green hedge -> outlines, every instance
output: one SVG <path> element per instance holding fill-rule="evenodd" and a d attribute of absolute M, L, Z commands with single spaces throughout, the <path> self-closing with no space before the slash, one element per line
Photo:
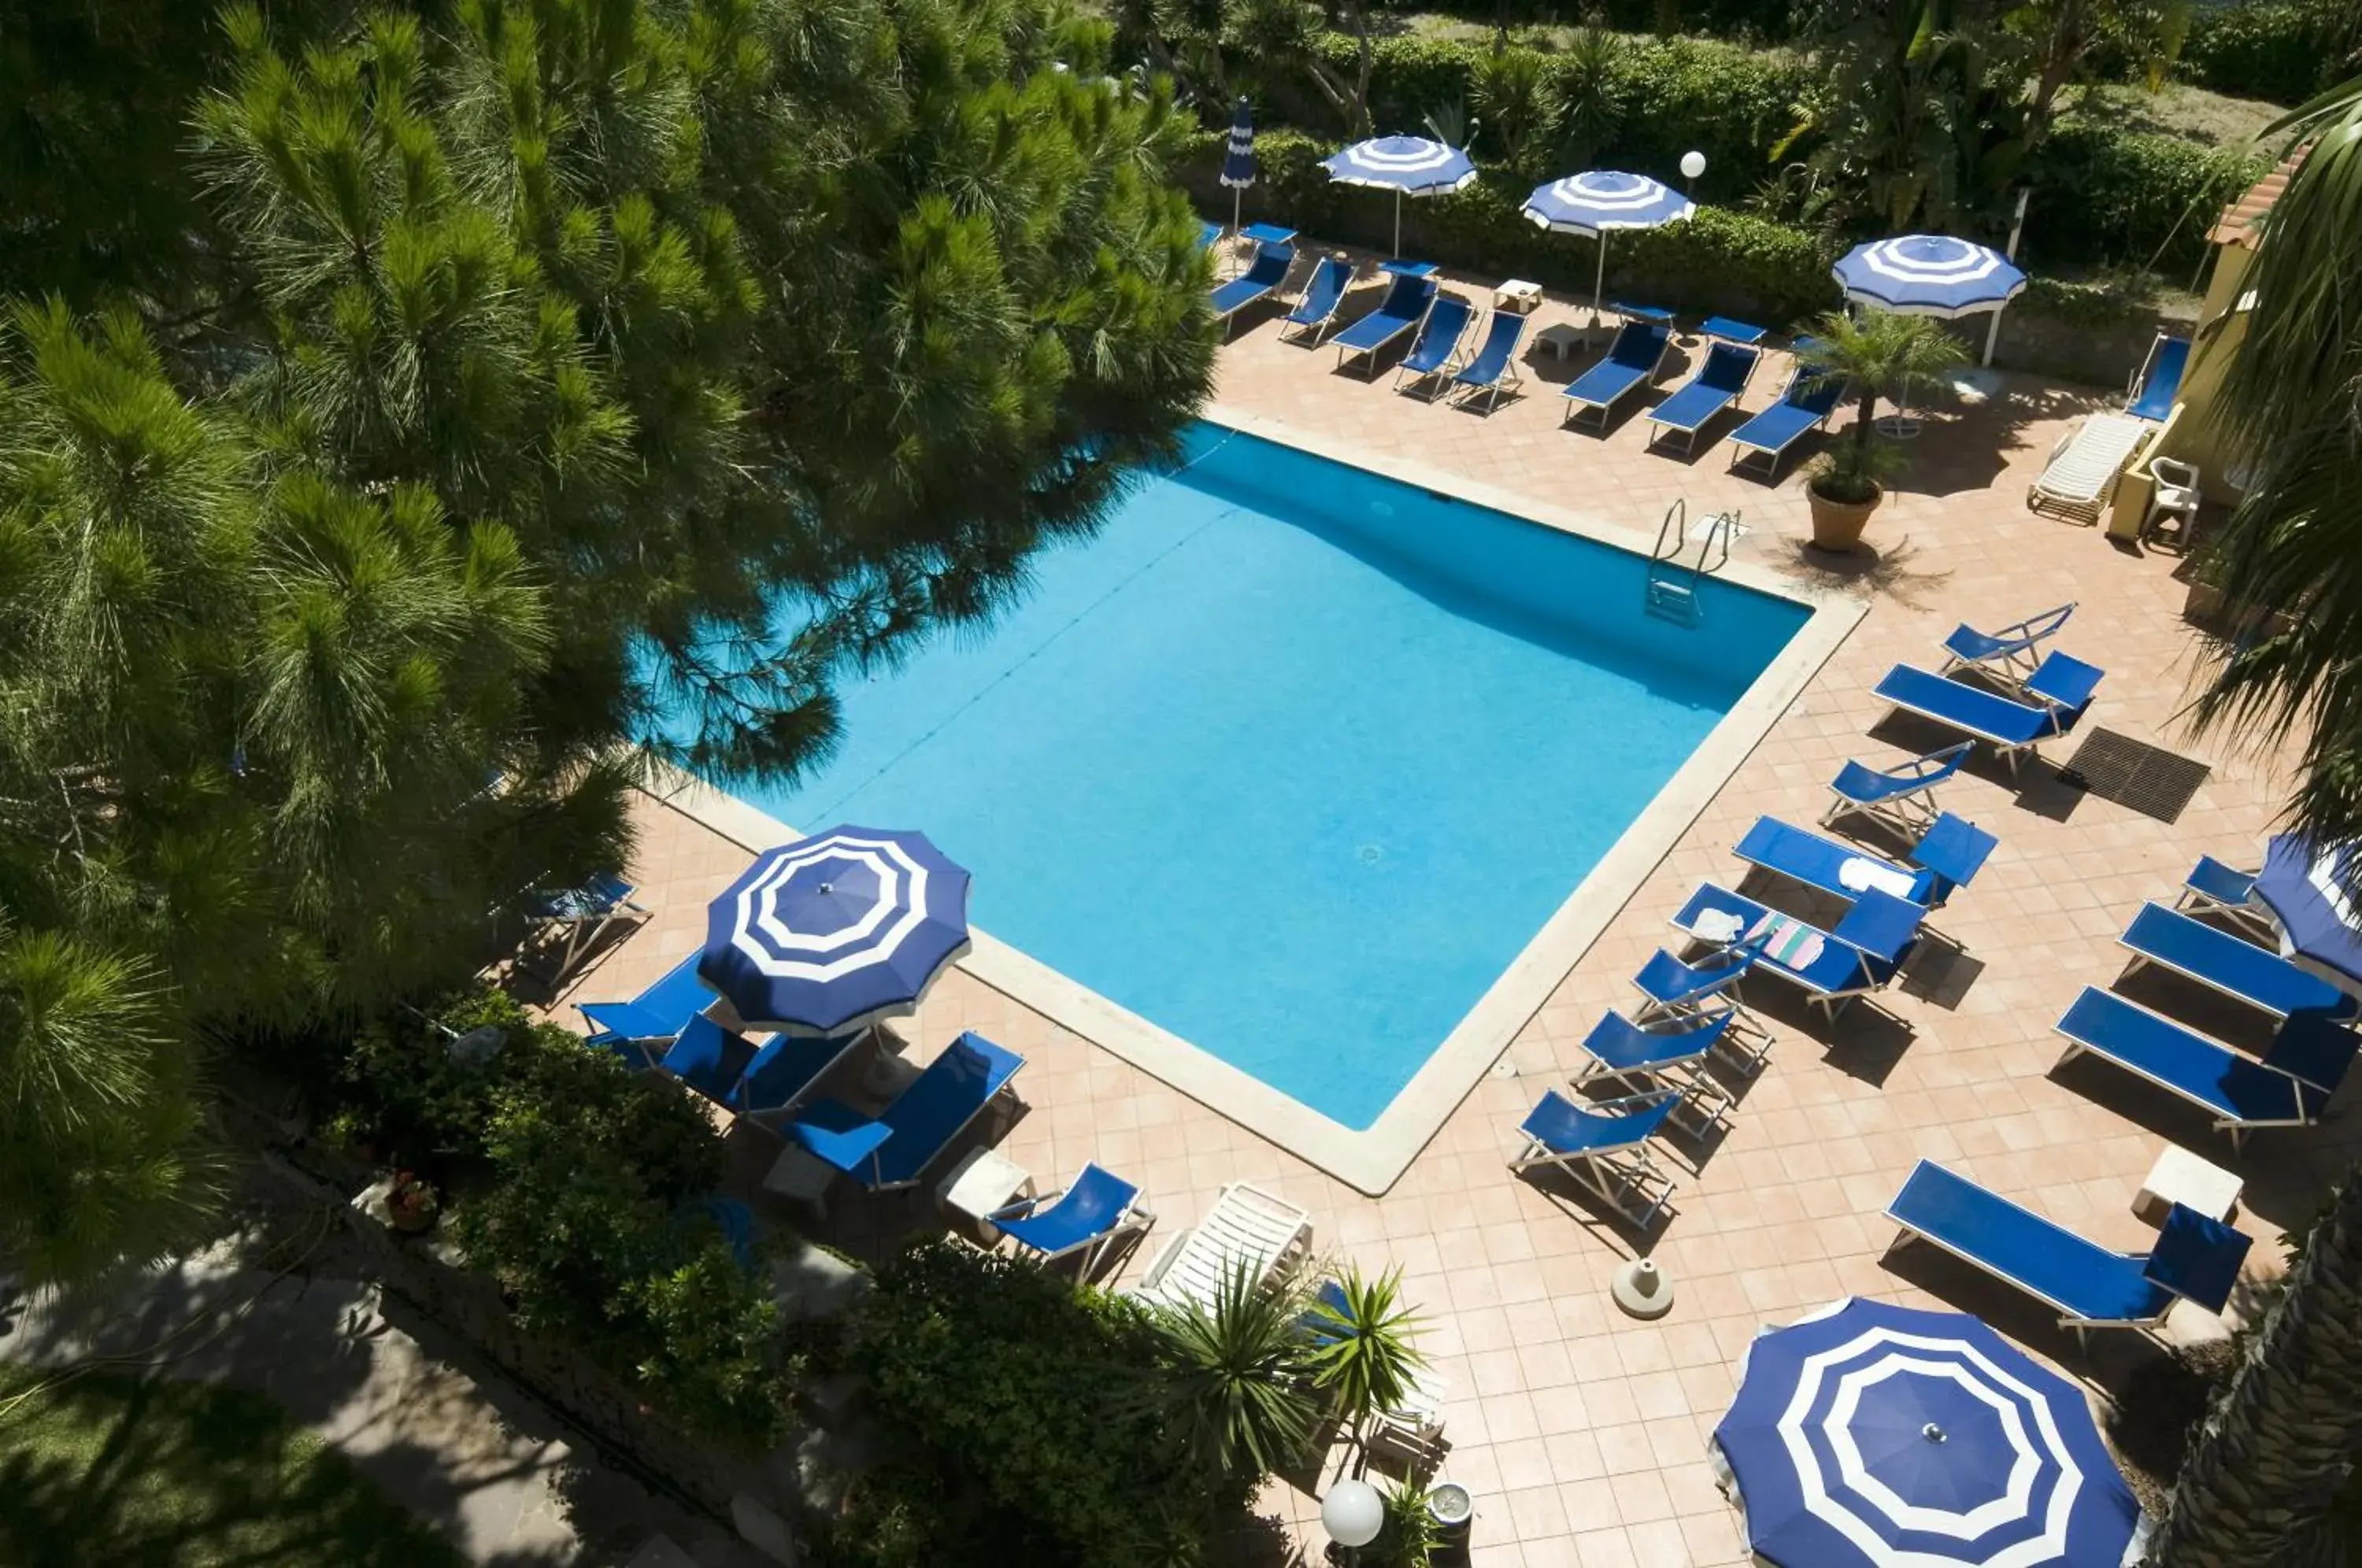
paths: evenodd
<path fill-rule="evenodd" d="M 1787 133 L 1810 77 L 1796 61 L 1718 42 L 1685 39 L 1618 47 L 1604 89 L 1615 127 L 1606 161 L 1672 181 L 1683 152 L 1696 149 L 1709 160 L 1696 193 L 1705 199 L 1729 202 L 1753 190 L 1771 171 L 1767 149 Z M 1474 78 L 1489 44 L 1403 36 L 1375 42 L 1369 99 L 1373 120 L 1379 133 L 1423 133 L 1423 117 L 1439 105 L 1476 104 Z M 1330 32 L 1319 41 L 1325 59 L 1350 82 L 1359 45 L 1348 35 Z M 1544 72 L 1554 93 L 1573 68 L 1565 55 L 1544 53 Z M 1332 116 L 1299 109 L 1289 116 L 1300 123 L 1326 126 Z M 1479 127 L 1478 151 L 1497 149 L 1497 131 Z"/>
<path fill-rule="evenodd" d="M 2025 255 L 2031 263 L 2103 263 L 2156 267 L 2186 279 L 2205 256 L 2205 235 L 2222 208 L 2268 171 L 2268 160 L 2240 152 L 2211 149 L 2171 138 L 2125 132 L 2103 124 L 2071 123 L 2056 128 L 2043 147 L 2025 236 Z"/>
<path fill-rule="evenodd" d="M 1778 326 L 1838 304 L 1828 243 L 1807 232 L 1727 209 L 1704 205 L 1691 222 L 1615 237 L 1608 252 L 1607 291 L 1683 310 L 1732 314 Z M 1403 203 L 1404 249 L 1408 253 L 1489 275 L 1523 277 L 1583 295 L 1590 292 L 1597 256 L 1591 240 L 1540 230 L 1520 214 L 1528 187 L 1497 171 L 1486 171 L 1476 183 L 1453 195 Z M 1385 248 L 1391 241 L 1394 203 L 1383 193 L 1332 183 L 1318 165 L 1329 146 L 1297 133 L 1278 130 L 1258 136 L 1259 183 L 1246 194 L 1245 215 L 1284 223 L 1326 240 Z M 1230 193 L 1219 187 L 1220 138 L 1209 138 L 1183 171 L 1184 181 L 1207 212 L 1229 212 Z"/>
<path fill-rule="evenodd" d="M 2339 75 L 2344 49 L 2332 6 L 2353 4 L 2353 0 L 2263 0 L 2254 3 L 2199 11 L 2193 20 L 2180 60 L 2180 75 L 2214 92 L 2294 105 L 2333 84 Z"/>

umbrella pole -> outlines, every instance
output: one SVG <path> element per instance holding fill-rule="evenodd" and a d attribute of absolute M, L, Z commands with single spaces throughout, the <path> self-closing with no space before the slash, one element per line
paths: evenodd
<path fill-rule="evenodd" d="M 1401 255 L 1400 236 L 1400 221 L 1402 193 L 1398 187 L 1396 194 L 1394 216 L 1394 228 L 1393 249 L 1390 259 L 1399 259 Z"/>
<path fill-rule="evenodd" d="M 1597 236 L 1598 254 L 1595 266 L 1593 329 L 1597 331 L 1602 322 L 1602 304 L 1604 293 L 1604 265 L 1607 244 L 1606 231 L 1603 228 Z"/>
<path fill-rule="evenodd" d="M 1981 361 L 1981 367 L 1991 368 L 1997 341 L 1998 330 L 2002 316 L 2002 309 L 1998 306 L 1992 311 Z"/>
<path fill-rule="evenodd" d="M 1233 186 L 1233 222 L 1231 226 L 1233 237 L 1237 236 L 1240 226 L 1241 204 L 1243 188 Z"/>

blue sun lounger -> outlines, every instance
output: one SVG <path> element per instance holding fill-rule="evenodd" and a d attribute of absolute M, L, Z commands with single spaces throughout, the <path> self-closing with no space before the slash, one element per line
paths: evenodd
<path fill-rule="evenodd" d="M 1735 847 L 1738 858 L 1816 889 L 1849 900 L 1872 888 L 1926 909 L 1941 908 L 1953 891 L 1970 883 L 1998 844 L 1994 835 L 1948 812 L 1941 814 L 1912 852 L 1909 866 L 1901 866 L 1767 816 L 1759 819 Z"/>
<path fill-rule="evenodd" d="M 1703 942 L 1726 941 L 1720 930 L 1700 928 L 1701 917 L 1719 917 L 1708 923 L 1768 937 L 1753 969 L 1793 982 L 1833 1021 L 1839 1008 L 1853 998 L 1885 988 L 1915 948 L 1926 911 L 1922 908 L 1873 889 L 1862 892 L 1835 927 L 1827 932 L 1710 882 L 1701 885 L 1671 922 Z"/>
<path fill-rule="evenodd" d="M 1503 392 L 1522 386 L 1522 378 L 1517 367 L 1516 354 L 1529 319 L 1521 314 L 1496 310 L 1492 313 L 1481 346 L 1466 365 L 1453 377 L 1452 388 L 1465 403 L 1483 393 L 1489 413 Z"/>
<path fill-rule="evenodd" d="M 765 1042 L 722 1100 L 732 1110 L 756 1119 L 787 1110 L 801 1099 L 826 1073 L 866 1035 L 867 1030 L 839 1036 L 820 1037 L 778 1033 Z"/>
<path fill-rule="evenodd" d="M 671 1043 L 716 997 L 698 975 L 699 954 L 692 953 L 628 1002 L 578 1003 L 578 1009 L 594 1031 L 586 1043 L 614 1052 L 635 1070 L 651 1066 L 659 1053 L 642 1048 L 652 1043 Z"/>
<path fill-rule="evenodd" d="M 1973 749 L 1973 741 L 1959 743 L 1915 758 L 1899 769 L 1881 770 L 1849 758 L 1831 784 L 1833 801 L 1820 820 L 1823 826 L 1832 825 L 1839 817 L 1855 812 L 1868 815 L 1916 840 L 1940 815 L 1932 791 L 1957 773 Z"/>
<path fill-rule="evenodd" d="M 551 987 L 561 986 L 579 963 L 599 948 L 613 927 L 646 922 L 650 911 L 631 900 L 637 888 L 611 872 L 595 874 L 579 887 L 555 889 L 538 889 L 530 893 L 526 913 L 531 926 L 531 942 L 536 948 L 555 950 L 557 962 L 546 977 Z"/>
<path fill-rule="evenodd" d="M 2214 1127 L 2229 1132 L 2235 1150 L 2251 1130 L 2313 1125 L 2321 1119 L 2356 1054 L 2354 1032 L 2313 1015 L 2285 1021 L 2258 1062 L 2106 990 L 2087 987 L 2054 1027 L 2070 1043 L 2062 1063 L 2088 1052 L 2196 1105 L 2213 1116 Z"/>
<path fill-rule="evenodd" d="M 874 1120 L 836 1100 L 816 1100 L 783 1128 L 785 1135 L 824 1162 L 853 1176 L 870 1191 L 887 1191 L 916 1185 L 927 1168 L 1012 1080 L 1025 1060 L 971 1032 L 961 1034 Z"/>
<path fill-rule="evenodd" d="M 1770 1032 L 1749 1015 L 1738 998 L 1737 984 L 1761 956 L 1766 938 L 1757 937 L 1722 948 L 1694 965 L 1661 948 L 1656 951 L 1633 978 L 1644 999 L 1635 1018 L 1644 1027 L 1661 1020 L 1730 1016 L 1732 1032 L 1756 1042 L 1750 1052 L 1731 1042 L 1751 1066 L 1760 1062 L 1770 1044 Z"/>
<path fill-rule="evenodd" d="M 2015 772 L 2024 756 L 2035 752 L 2041 739 L 2069 734 L 2086 712 L 2103 671 L 2057 653 L 2047 656 L 2022 689 L 2038 703 L 2024 702 L 1905 665 L 1895 666 L 1878 684 L 1873 693 L 1902 710 L 1940 723 L 1990 745 Z"/>
<path fill-rule="evenodd" d="M 1672 339 L 1669 323 L 1651 319 L 1633 319 L 1622 324 L 1606 356 L 1564 389 L 1569 422 L 1592 413 L 1598 415 L 1603 431 L 1612 419 L 1614 407 L 1624 398 L 1655 380 Z"/>
<path fill-rule="evenodd" d="M 1660 433 L 1681 435 L 1684 453 L 1694 451 L 1696 436 L 1720 412 L 1735 403 L 1742 394 L 1761 357 L 1759 349 L 1741 344 L 1715 341 L 1698 372 L 1650 412 L 1646 417 L 1650 425 L 1647 445 L 1653 446 Z"/>
<path fill-rule="evenodd" d="M 1317 346 L 1322 335 L 1333 325 L 1352 280 L 1352 265 L 1341 257 L 1322 258 L 1304 285 L 1296 304 L 1281 323 L 1280 335 L 1284 340 L 1290 332 L 1309 333 L 1312 345 Z"/>
<path fill-rule="evenodd" d="M 2179 1297 L 2218 1313 L 2227 1303 L 2250 1242 L 2243 1233 L 2177 1204 L 2169 1210 L 2156 1244 L 2148 1254 L 2114 1253 L 1932 1162 L 1921 1160 L 1885 1212 L 1902 1229 L 1899 1240 L 1922 1239 L 2047 1304 L 2082 1341 L 2092 1328 L 2156 1329 Z"/>
<path fill-rule="evenodd" d="M 1802 364 L 1794 367 L 1777 402 L 1749 418 L 1730 435 L 1732 469 L 1751 458 L 1768 458 L 1770 478 L 1776 480 L 1782 460 L 1791 447 L 1809 431 L 1825 425 L 1848 389 L 1844 379 Z M 1799 337 L 1795 346 L 1804 349 L 1812 340 Z"/>
<path fill-rule="evenodd" d="M 2185 913 L 2219 915 L 2258 933 L 2277 933 L 2279 922 L 2269 906 L 2255 896 L 2258 873 L 2242 870 L 2203 855 L 2184 881 L 2175 907 Z"/>
<path fill-rule="evenodd" d="M 1561 1168 L 1637 1229 L 1645 1229 L 1660 1216 L 1671 1196 L 1673 1186 L 1648 1152 L 1647 1141 L 1676 1110 L 1680 1097 L 1671 1093 L 1639 1096 L 1582 1106 L 1552 1088 L 1518 1128 L 1527 1142 L 1523 1151 L 1509 1162 L 1512 1171 L 1523 1172 L 1546 1167 Z"/>
<path fill-rule="evenodd" d="M 1733 1096 L 1714 1078 L 1706 1066 L 1715 1049 L 1727 1038 L 1737 1013 L 1727 1010 L 1663 1021 L 1645 1029 L 1613 1010 L 1607 1011 L 1582 1043 L 1591 1060 L 1573 1078 L 1578 1088 L 1600 1082 L 1642 1091 L 1659 1088 L 1670 1088 L 1682 1098 L 1685 1107 L 1701 1113 L 1701 1133 L 1720 1123 L 1733 1102 Z"/>
<path fill-rule="evenodd" d="M 2145 904 L 2118 941 L 2134 955 L 2127 976 L 2153 964 L 2282 1019 L 2301 1014 L 2339 1021 L 2353 1020 L 2362 1009 L 2356 998 L 2275 953 L 2182 912 L 2151 901 Z"/>
<path fill-rule="evenodd" d="M 1338 368 L 1357 357 L 1367 358 L 1374 379 L 1379 355 L 1418 326 L 1437 297 L 1437 286 L 1430 275 L 1398 273 L 1394 276 L 1385 297 L 1374 310 L 1346 326 L 1332 341 L 1339 351 Z"/>
<path fill-rule="evenodd" d="M 1988 634 L 1960 623 L 1942 643 L 1948 656 L 1938 673 L 1948 674 L 1960 668 L 1974 668 L 2014 686 L 2036 668 L 2040 645 L 2061 629 L 2078 606 L 2071 602 Z"/>
<path fill-rule="evenodd" d="M 1116 1243 L 1127 1236 L 1142 1233 L 1153 1223 L 1153 1215 L 1141 1201 L 1141 1188 L 1088 1162 L 1072 1185 L 1061 1191 L 1019 1200 L 987 1216 L 990 1222 L 1044 1264 L 1080 1253 L 1080 1271 L 1087 1278 Z"/>
<path fill-rule="evenodd" d="M 1239 311 L 1274 293 L 1281 286 L 1295 260 L 1295 249 L 1288 244 L 1261 242 L 1249 270 L 1241 276 L 1216 286 L 1209 292 L 1209 304 L 1215 315 L 1228 326 Z"/>
<path fill-rule="evenodd" d="M 1398 367 L 1395 390 L 1432 380 L 1437 385 L 1429 399 L 1449 388 L 1447 378 L 1456 360 L 1460 345 L 1473 316 L 1473 307 L 1465 301 L 1449 293 L 1437 295 L 1412 346 Z"/>
<path fill-rule="evenodd" d="M 1222 236 L 1224 226 L 1218 223 L 1201 220 L 1200 227 L 1197 244 L 1199 251 L 1210 251 Z"/>
<path fill-rule="evenodd" d="M 2162 423 L 2169 416 L 2183 379 L 2191 345 L 2189 338 L 2158 334 L 2147 357 L 2128 388 L 2125 412 L 2136 418 Z"/>

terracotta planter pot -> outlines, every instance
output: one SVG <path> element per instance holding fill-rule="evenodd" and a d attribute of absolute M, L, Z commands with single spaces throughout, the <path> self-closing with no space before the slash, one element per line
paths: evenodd
<path fill-rule="evenodd" d="M 1812 544 L 1816 548 L 1840 553 L 1856 550 L 1869 519 L 1884 501 L 1883 490 L 1865 502 L 1846 502 L 1827 499 L 1816 486 L 1807 485 L 1806 491 L 1812 525 Z"/>

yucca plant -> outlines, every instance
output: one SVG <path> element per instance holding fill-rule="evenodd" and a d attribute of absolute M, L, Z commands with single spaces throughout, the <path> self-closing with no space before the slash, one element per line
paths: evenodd
<path fill-rule="evenodd" d="M 1323 1392 L 1350 1433 L 1357 1452 L 1357 1473 L 1366 1467 L 1369 1426 L 1378 1416 L 1405 1403 L 1426 1360 L 1415 1344 L 1424 1320 L 1402 1303 L 1398 1267 L 1374 1278 L 1349 1264 L 1330 1288 L 1315 1300 L 1302 1323 L 1309 1341 L 1306 1357 L 1314 1386 Z"/>
<path fill-rule="evenodd" d="M 1191 1461 L 1234 1478 L 1259 1477 L 1297 1463 L 1308 1454 L 1319 1416 L 1302 1327 L 1306 1298 L 1300 1282 L 1292 1278 L 1266 1290 L 1243 1262 L 1221 1285 L 1211 1302 L 1162 1305 L 1154 1315 L 1175 1418 L 1173 1427 Z"/>

